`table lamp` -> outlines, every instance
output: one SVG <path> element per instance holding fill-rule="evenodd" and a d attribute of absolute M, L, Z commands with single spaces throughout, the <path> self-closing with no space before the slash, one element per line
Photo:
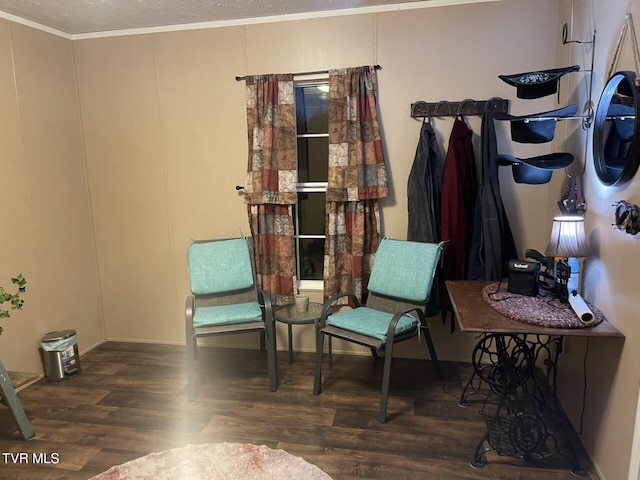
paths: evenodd
<path fill-rule="evenodd" d="M 561 290 L 560 297 L 566 301 L 568 293 L 575 292 L 579 293 L 580 280 L 579 278 L 580 264 L 578 259 L 589 255 L 589 247 L 586 240 L 584 225 L 584 218 L 580 216 L 558 216 L 554 218 L 550 240 L 545 252 L 545 256 L 551 256 L 555 258 L 556 272 L 556 281 Z M 566 268 L 567 264 L 570 268 L 570 271 Z"/>

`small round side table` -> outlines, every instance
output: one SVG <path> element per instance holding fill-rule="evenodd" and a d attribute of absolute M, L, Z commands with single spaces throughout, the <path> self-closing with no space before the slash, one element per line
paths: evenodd
<path fill-rule="evenodd" d="M 288 345 L 289 363 L 293 363 L 293 350 L 292 325 L 314 324 L 321 317 L 323 304 L 314 302 L 309 302 L 309 306 L 306 312 L 297 312 L 295 304 L 282 305 L 275 310 L 275 320 L 287 324 L 288 330 Z"/>

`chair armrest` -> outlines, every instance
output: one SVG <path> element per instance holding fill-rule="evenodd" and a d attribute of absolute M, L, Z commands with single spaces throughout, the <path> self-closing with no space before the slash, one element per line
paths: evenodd
<path fill-rule="evenodd" d="M 193 313 L 195 312 L 196 304 L 196 297 L 192 295 L 189 295 L 184 303 L 184 324 L 185 338 L 187 342 L 187 351 L 189 351 L 190 346 L 193 339 L 194 332 L 193 323 Z"/>
<path fill-rule="evenodd" d="M 332 305 L 338 300 L 345 297 L 349 297 L 353 302 L 356 308 L 360 307 L 361 303 L 355 295 L 350 293 L 344 293 L 335 295 L 329 298 L 324 302 L 321 315 L 319 319 L 316 319 L 316 328 L 319 329 L 323 328 L 326 324 L 326 320 L 329 315 L 329 312 Z"/>
<path fill-rule="evenodd" d="M 185 306 L 185 320 L 187 328 L 193 330 L 193 319 L 195 307 L 195 297 L 192 295 L 186 297 Z"/>
<path fill-rule="evenodd" d="M 265 315 L 265 324 L 270 325 L 275 325 L 275 319 L 271 300 L 271 296 L 269 292 L 265 290 L 259 290 L 258 292 L 259 298 L 259 302 L 264 309 Z"/>
<path fill-rule="evenodd" d="M 418 307 L 414 307 L 395 313 L 391 321 L 390 321 L 387 333 L 387 339 L 395 338 L 395 329 L 397 324 L 401 317 L 415 311 L 418 315 L 419 325 L 417 326 L 418 332 L 422 328 L 426 326 L 426 318 L 423 311 Z"/>

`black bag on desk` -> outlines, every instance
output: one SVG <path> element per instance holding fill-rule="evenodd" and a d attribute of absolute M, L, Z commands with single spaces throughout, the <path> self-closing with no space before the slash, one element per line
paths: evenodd
<path fill-rule="evenodd" d="M 508 265 L 508 292 L 530 296 L 536 296 L 538 292 L 538 285 L 537 281 L 540 269 L 540 264 L 536 262 L 517 260 L 509 260 Z"/>

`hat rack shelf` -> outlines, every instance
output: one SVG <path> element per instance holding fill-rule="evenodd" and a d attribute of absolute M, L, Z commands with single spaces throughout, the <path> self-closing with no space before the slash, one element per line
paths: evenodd
<path fill-rule="evenodd" d="M 444 100 L 436 102 L 417 101 L 411 104 L 411 118 L 431 118 L 463 116 L 481 116 L 487 111 L 497 111 L 508 113 L 509 105 L 509 100 L 498 97 L 494 97 L 486 100 L 465 99 L 461 101 L 452 101 Z M 594 29 L 592 39 L 588 41 L 580 41 L 573 39 L 568 39 L 568 24 L 563 25 L 562 44 L 576 43 L 581 44 L 592 44 L 591 68 L 578 70 L 590 74 L 588 90 L 588 99 L 582 115 L 576 115 L 560 117 L 530 115 L 526 117 L 521 117 L 525 122 L 553 120 L 557 121 L 570 120 L 582 120 L 584 130 L 590 128 L 594 115 L 592 100 L 593 67 L 596 33 Z"/>
<path fill-rule="evenodd" d="M 557 121 L 572 120 L 583 120 L 583 121 L 592 117 L 592 115 L 582 115 L 560 116 L 543 116 L 534 114 L 530 116 L 520 116 L 516 118 L 525 123 L 540 121 L 546 121 L 553 120 Z M 628 115 L 626 116 L 614 117 L 608 116 L 609 119 L 614 118 L 618 118 L 623 120 L 629 118 L 633 117 Z"/>
<path fill-rule="evenodd" d="M 434 102 L 418 101 L 411 104 L 411 118 L 434 118 L 464 116 L 481 116 L 487 111 L 497 111 L 508 113 L 510 101 L 499 97 L 495 97 L 488 100 L 483 100 L 479 101 L 470 99 L 466 99 L 462 101 L 444 101 Z M 592 114 L 565 116 L 538 116 L 532 113 L 532 115 L 518 117 L 526 123 L 537 121 L 546 121 L 553 120 L 557 121 L 570 120 L 580 120 L 584 121 L 592 118 Z M 630 116 L 626 116 L 623 118 L 630 118 Z"/>
<path fill-rule="evenodd" d="M 507 113 L 509 108 L 509 100 L 496 97 L 485 101 L 465 100 L 461 102 L 454 102 L 446 101 L 432 102 L 418 101 L 411 104 L 411 118 L 431 118 L 463 116 L 481 116 L 487 111 L 498 111 Z M 557 121 L 572 120 L 580 120 L 586 123 L 586 128 L 588 128 L 593 118 L 593 112 L 580 115 L 564 116 L 538 116 L 534 114 L 530 116 L 524 116 L 518 117 L 526 123 L 537 121 L 546 121 L 553 120 Z M 627 115 L 618 117 L 606 117 L 623 119 L 630 118 L 634 118 L 634 116 Z"/>
<path fill-rule="evenodd" d="M 487 111 L 495 111 L 508 112 L 509 106 L 509 100 L 497 97 L 494 97 L 488 100 L 483 100 L 465 99 L 461 101 L 449 101 L 445 100 L 436 102 L 417 101 L 411 104 L 411 118 L 421 118 L 466 116 L 481 116 Z"/>
<path fill-rule="evenodd" d="M 588 130 L 592 126 L 595 115 L 595 110 L 593 104 L 593 100 L 592 96 L 593 92 L 593 73 L 595 58 L 596 32 L 594 28 L 591 40 L 590 41 L 571 39 L 568 38 L 568 32 L 569 30 L 568 23 L 563 23 L 562 36 L 562 44 L 565 45 L 573 43 L 583 45 L 591 45 L 591 62 L 590 69 L 582 69 L 581 72 L 589 72 L 588 91 L 588 97 L 584 109 L 583 115 L 577 115 L 571 118 L 582 119 L 582 126 L 584 130 Z M 571 23 L 573 24 L 573 11 Z"/>

